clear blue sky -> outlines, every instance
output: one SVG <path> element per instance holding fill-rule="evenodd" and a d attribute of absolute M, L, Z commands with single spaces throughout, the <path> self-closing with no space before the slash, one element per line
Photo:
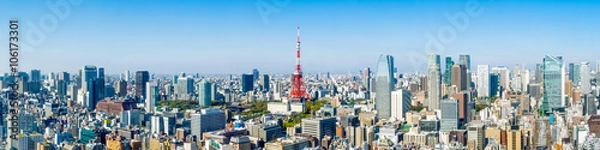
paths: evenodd
<path fill-rule="evenodd" d="M 505 1 L 478 0 L 482 15 L 469 18 L 469 23 L 464 31 L 457 31 L 448 20 L 444 14 L 464 13 L 469 1 L 384 0 L 336 0 L 332 1 L 312 0 L 274 0 L 282 3 L 277 4 L 270 0 L 195 0 L 181 1 L 165 0 L 161 1 L 135 0 L 128 1 L 114 0 L 57 0 L 71 2 L 69 6 L 70 13 L 57 20 L 56 28 L 41 32 L 46 37 L 41 40 L 32 40 L 30 32 L 44 25 L 40 19 L 56 17 L 48 3 L 56 0 L 1 0 L 0 5 L 0 19 L 7 22 L 11 18 L 20 18 L 22 44 L 31 45 L 21 55 L 22 70 L 38 68 L 46 73 L 50 71 L 66 71 L 73 72 L 88 64 L 105 67 L 108 74 L 121 73 L 127 70 L 148 70 L 155 73 L 244 73 L 256 68 L 265 73 L 292 73 L 294 68 L 296 26 L 301 26 L 303 66 L 304 72 L 356 72 L 365 67 L 375 68 L 379 54 L 392 54 L 399 72 L 425 71 L 422 57 L 408 56 L 413 54 L 426 55 L 427 32 L 437 37 L 439 31 L 448 26 L 456 32 L 455 40 L 443 45 L 445 50 L 440 53 L 442 57 L 450 55 L 457 59 L 459 54 L 470 54 L 473 66 L 483 64 L 513 66 L 520 63 L 530 66 L 541 61 L 545 54 L 563 55 L 567 62 L 584 61 L 594 61 L 600 59 L 600 1 L 533 0 Z M 8 23 L 0 28 L 0 41 L 8 41 Z M 257 4 L 270 11 L 277 12 L 269 15 L 261 15 Z M 8 60 L 0 62 L 2 72 L 8 72 Z"/>

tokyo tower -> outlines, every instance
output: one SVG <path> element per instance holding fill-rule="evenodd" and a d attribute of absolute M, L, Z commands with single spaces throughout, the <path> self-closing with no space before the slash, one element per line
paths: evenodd
<path fill-rule="evenodd" d="M 302 79 L 302 74 L 300 62 L 300 57 L 301 59 L 300 52 L 300 27 L 298 27 L 297 29 L 297 33 L 296 54 L 296 66 L 295 71 L 291 78 L 292 88 L 288 98 L 293 102 L 303 102 L 310 98 L 308 94 L 304 83 Z"/>

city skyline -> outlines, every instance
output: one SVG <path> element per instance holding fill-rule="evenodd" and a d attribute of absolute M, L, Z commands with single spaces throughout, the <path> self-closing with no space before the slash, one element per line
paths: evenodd
<path fill-rule="evenodd" d="M 303 64 L 306 74 L 324 72 L 357 72 L 365 67 L 375 68 L 377 56 L 381 54 L 389 54 L 397 58 L 394 65 L 400 73 L 413 72 L 426 72 L 428 34 L 436 36 L 438 31 L 452 26 L 446 15 L 454 16 L 465 11 L 471 2 L 479 2 L 482 13 L 471 17 L 464 31 L 457 30 L 456 38 L 450 42 L 444 43 L 438 53 L 441 57 L 450 56 L 457 61 L 460 54 L 471 54 L 473 66 L 487 64 L 491 66 L 511 66 L 524 63 L 529 70 L 547 54 L 563 56 L 565 63 L 586 61 L 592 63 L 597 59 L 591 54 L 597 50 L 598 28 L 593 27 L 600 19 L 585 14 L 599 14 L 600 9 L 592 9 L 600 4 L 563 1 L 518 3 L 514 1 L 454 1 L 438 3 L 434 2 L 409 1 L 395 2 L 390 1 L 368 2 L 352 0 L 341 3 L 306 1 L 292 1 L 277 4 L 260 1 L 245 1 L 234 3 L 228 1 L 218 2 L 211 1 L 197 2 L 193 1 L 148 3 L 140 1 L 117 2 L 91 1 L 71 1 L 67 8 L 71 12 L 56 16 L 50 1 L 3 1 L 3 6 L 8 6 L 0 15 L 2 19 L 19 18 L 23 23 L 21 65 L 21 70 L 40 69 L 44 72 L 75 72 L 83 66 L 90 65 L 107 68 L 107 74 L 115 74 L 130 70 L 147 70 L 152 73 L 167 74 L 182 72 L 196 72 L 204 74 L 240 74 L 256 68 L 265 73 L 292 73 L 294 64 L 295 26 L 301 26 L 303 30 Z M 30 40 L 34 28 L 45 29 L 39 21 L 47 16 L 59 18 L 55 27 L 41 31 L 42 39 Z M 274 6 L 279 13 L 261 14 L 257 6 Z M 7 67 L 0 72 L 9 72 Z M 309 9 L 314 11 L 301 13 Z M 7 40 L 5 35 L 0 40 Z"/>

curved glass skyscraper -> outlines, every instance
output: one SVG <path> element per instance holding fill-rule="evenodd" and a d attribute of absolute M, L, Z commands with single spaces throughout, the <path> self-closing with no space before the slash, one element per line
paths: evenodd
<path fill-rule="evenodd" d="M 376 76 L 375 99 L 375 108 L 377 111 L 377 117 L 381 119 L 387 119 L 391 117 L 391 91 L 394 90 L 394 83 L 393 72 L 394 68 L 393 57 L 390 55 L 385 55 L 381 54 L 379 58 Z"/>

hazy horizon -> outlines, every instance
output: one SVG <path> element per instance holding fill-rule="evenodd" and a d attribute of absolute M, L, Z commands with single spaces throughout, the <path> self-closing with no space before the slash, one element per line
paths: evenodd
<path fill-rule="evenodd" d="M 0 2 L 0 18 L 7 20 L 14 18 L 20 19 L 20 29 L 23 48 L 20 57 L 21 70 L 27 72 L 32 69 L 40 69 L 44 73 L 61 71 L 74 72 L 87 64 L 106 68 L 106 74 L 117 74 L 127 71 L 145 70 L 158 74 L 176 74 L 180 72 L 207 74 L 234 74 L 247 73 L 256 68 L 262 73 L 290 73 L 294 72 L 296 27 L 301 26 L 302 44 L 302 65 L 304 73 L 347 72 L 357 72 L 368 66 L 375 72 L 379 54 L 392 54 L 399 73 L 412 72 L 425 72 L 426 68 L 424 56 L 434 51 L 443 57 L 450 55 L 457 63 L 459 54 L 471 54 L 472 71 L 480 64 L 511 67 L 524 64 L 530 69 L 547 54 L 563 56 L 565 63 L 588 61 L 593 71 L 600 45 L 600 29 L 596 26 L 600 21 L 594 14 L 600 14 L 600 1 L 589 2 L 556 0 L 552 1 L 533 0 L 524 2 L 518 1 L 420 1 L 416 0 L 402 1 L 374 1 L 352 0 L 331 2 L 327 1 L 280 1 L 276 3 L 260 0 L 226 1 L 95 1 L 85 0 L 55 1 L 45 0 L 27 1 L 7 0 Z M 6 65 L 0 71 L 8 72 L 8 62 L 4 61 L 0 65 Z M 56 2 L 67 4 L 60 7 L 46 4 Z M 466 14 L 468 21 L 453 19 Z M 0 32 L 8 33 L 9 27 L 0 27 Z M 432 48 L 431 40 L 438 40 L 438 45 Z M 0 40 L 7 41 L 9 36 L 0 36 Z M 35 39 L 33 32 L 44 37 Z"/>

